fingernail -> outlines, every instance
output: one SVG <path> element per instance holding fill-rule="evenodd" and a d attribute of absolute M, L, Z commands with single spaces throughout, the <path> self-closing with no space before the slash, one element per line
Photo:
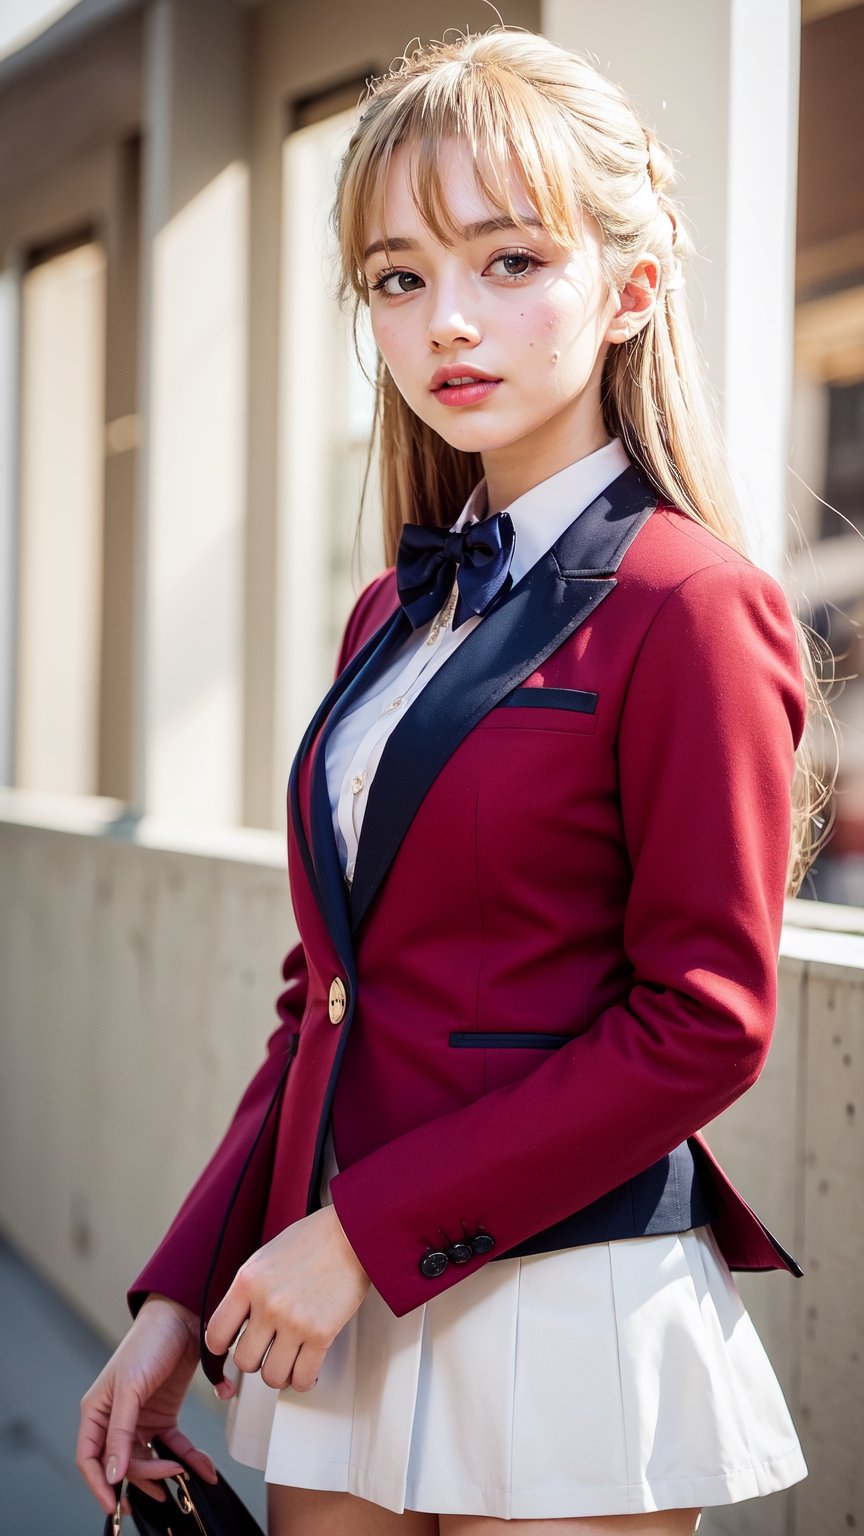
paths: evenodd
<path fill-rule="evenodd" d="M 110 1456 L 106 1464 L 105 1473 L 108 1483 L 113 1486 L 118 1482 L 117 1471 L 117 1456 Z"/>

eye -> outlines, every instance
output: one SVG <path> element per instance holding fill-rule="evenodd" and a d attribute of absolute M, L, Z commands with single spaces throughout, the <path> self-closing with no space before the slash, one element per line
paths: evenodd
<path fill-rule="evenodd" d="M 517 281 L 531 275 L 531 273 L 544 265 L 542 261 L 527 251 L 519 250 L 512 250 L 495 257 L 489 264 L 488 271 L 500 264 L 504 263 L 504 270 L 496 274 L 510 281 Z"/>
<path fill-rule="evenodd" d="M 417 275 L 402 269 L 391 269 L 379 275 L 377 279 L 369 285 L 370 291 L 381 292 L 388 297 L 394 297 L 402 294 L 416 291 L 415 286 L 403 286 L 403 282 L 406 284 L 422 286 L 422 281 Z M 397 287 L 388 286 L 395 282 Z"/>

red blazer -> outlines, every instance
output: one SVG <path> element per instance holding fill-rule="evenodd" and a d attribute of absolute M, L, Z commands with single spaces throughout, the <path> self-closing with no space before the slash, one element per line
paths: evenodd
<path fill-rule="evenodd" d="M 403 1314 L 512 1248 L 617 1190 L 689 1139 L 717 1212 L 713 1228 L 730 1267 L 798 1269 L 710 1158 L 698 1130 L 753 1084 L 766 1059 L 775 1016 L 776 971 L 790 835 L 790 779 L 806 706 L 792 618 L 778 583 L 680 511 L 661 504 L 636 470 L 629 470 L 580 515 L 544 559 L 492 608 L 406 712 L 390 738 L 370 791 L 350 897 L 337 864 L 320 735 L 409 631 L 389 570 L 363 591 L 348 622 L 337 679 L 308 730 L 292 770 L 288 812 L 289 872 L 301 944 L 285 958 L 279 1027 L 223 1141 L 129 1294 L 133 1309 L 154 1289 L 200 1312 L 207 1268 L 232 1191 L 289 1055 L 284 1095 L 253 1155 L 223 1239 L 205 1316 L 251 1251 L 317 1206 L 323 1144 L 331 1118 L 339 1172 L 330 1186 L 337 1212 L 356 1254 L 394 1313 Z M 464 1246 L 437 1274 L 427 1255 Z"/>

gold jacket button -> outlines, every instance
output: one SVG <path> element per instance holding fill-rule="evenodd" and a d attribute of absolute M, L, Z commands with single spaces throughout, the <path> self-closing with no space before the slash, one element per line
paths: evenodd
<path fill-rule="evenodd" d="M 345 985 L 342 979 L 337 975 L 330 984 L 328 1003 L 329 1017 L 332 1024 L 337 1025 L 341 1023 L 345 1015 L 347 1000 L 347 995 Z"/>

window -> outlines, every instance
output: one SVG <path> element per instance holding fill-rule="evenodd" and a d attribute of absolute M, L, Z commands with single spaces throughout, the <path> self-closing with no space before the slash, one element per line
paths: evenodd
<path fill-rule="evenodd" d="M 851 383 L 831 384 L 828 388 L 828 411 L 826 501 L 864 534 L 864 378 Z M 823 508 L 822 537 L 832 537 L 849 531 L 848 525 L 829 508 Z"/>

